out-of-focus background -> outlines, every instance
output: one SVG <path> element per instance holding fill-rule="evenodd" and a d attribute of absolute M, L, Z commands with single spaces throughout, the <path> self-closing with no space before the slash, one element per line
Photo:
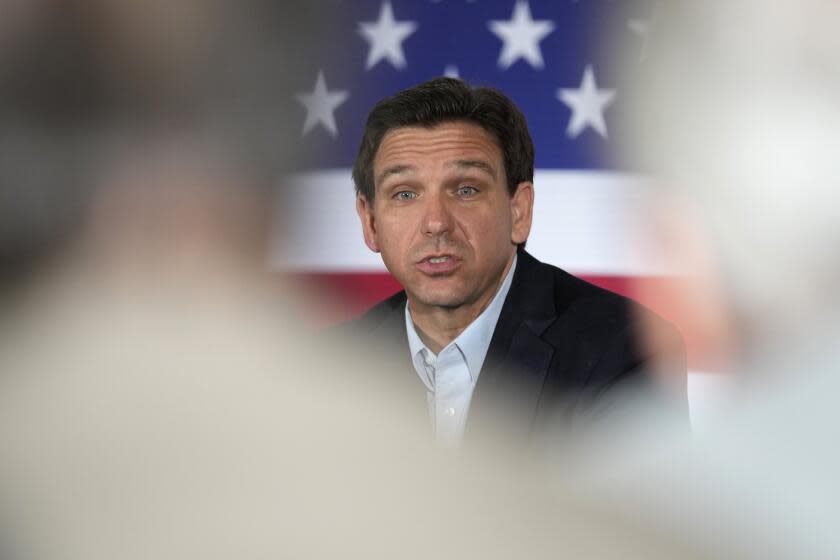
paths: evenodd
<path fill-rule="evenodd" d="M 311 325 L 320 327 L 353 317 L 401 288 L 385 269 L 379 257 L 364 246 L 356 212 L 350 171 L 367 114 L 377 100 L 422 81 L 443 75 L 459 77 L 474 85 L 496 87 L 511 97 L 526 115 L 536 148 L 535 201 L 534 225 L 527 249 L 535 256 L 601 286 L 636 299 L 678 325 L 688 345 L 690 375 L 688 387 L 693 427 L 702 431 L 726 397 L 729 381 L 719 347 L 698 334 L 684 316 L 688 311 L 667 294 L 692 290 L 688 271 L 663 256 L 656 243 L 660 232 L 651 227 L 651 215 L 659 212 L 648 205 L 646 175 L 619 148 L 622 139 L 637 133 L 622 116 L 632 109 L 631 89 L 650 56 L 652 35 L 664 3 L 645 0 L 622 2 L 603 0 L 362 0 L 331 4 L 329 15 L 340 14 L 330 25 L 330 47 L 310 59 L 294 84 L 297 102 L 292 115 L 305 154 L 300 174 L 290 183 L 282 202 L 294 208 L 272 248 L 271 263 L 275 269 L 293 273 L 303 286 L 317 291 L 320 313 L 310 316 Z"/>

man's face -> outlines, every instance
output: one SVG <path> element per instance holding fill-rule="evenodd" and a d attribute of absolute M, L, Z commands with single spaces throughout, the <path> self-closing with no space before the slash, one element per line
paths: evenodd
<path fill-rule="evenodd" d="M 520 183 L 512 198 L 508 193 L 501 151 L 494 137 L 477 125 L 463 122 L 450 122 L 432 128 L 406 127 L 390 130 L 384 137 L 374 159 L 375 200 L 371 202 L 360 195 L 356 201 L 368 247 L 381 254 L 386 267 L 406 289 L 413 312 L 423 312 L 434 308 L 458 308 L 465 305 L 483 309 L 495 293 L 518 244 L 525 241 L 530 229 L 534 187 L 528 182 Z"/>

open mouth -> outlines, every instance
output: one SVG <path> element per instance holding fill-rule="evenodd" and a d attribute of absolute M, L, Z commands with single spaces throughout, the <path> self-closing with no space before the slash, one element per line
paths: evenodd
<path fill-rule="evenodd" d="M 437 256 L 431 256 L 424 259 L 417 263 L 417 267 L 423 272 L 429 275 L 441 275 L 453 272 L 460 264 L 460 259 L 452 255 L 441 255 Z"/>

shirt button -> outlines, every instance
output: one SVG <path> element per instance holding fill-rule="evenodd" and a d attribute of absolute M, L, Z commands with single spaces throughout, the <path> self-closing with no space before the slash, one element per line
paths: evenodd
<path fill-rule="evenodd" d="M 449 407 L 451 408 L 447 408 L 445 412 L 447 416 L 454 416 L 455 412 L 455 408 Z"/>

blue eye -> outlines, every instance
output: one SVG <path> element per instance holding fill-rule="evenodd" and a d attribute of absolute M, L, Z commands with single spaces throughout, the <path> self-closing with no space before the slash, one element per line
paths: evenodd
<path fill-rule="evenodd" d="M 460 186 L 457 191 L 458 196 L 463 197 L 469 197 L 477 194 L 478 190 L 471 186 Z"/>
<path fill-rule="evenodd" d="M 416 198 L 416 193 L 409 191 L 401 191 L 394 194 L 394 198 L 398 200 L 410 200 Z"/>

